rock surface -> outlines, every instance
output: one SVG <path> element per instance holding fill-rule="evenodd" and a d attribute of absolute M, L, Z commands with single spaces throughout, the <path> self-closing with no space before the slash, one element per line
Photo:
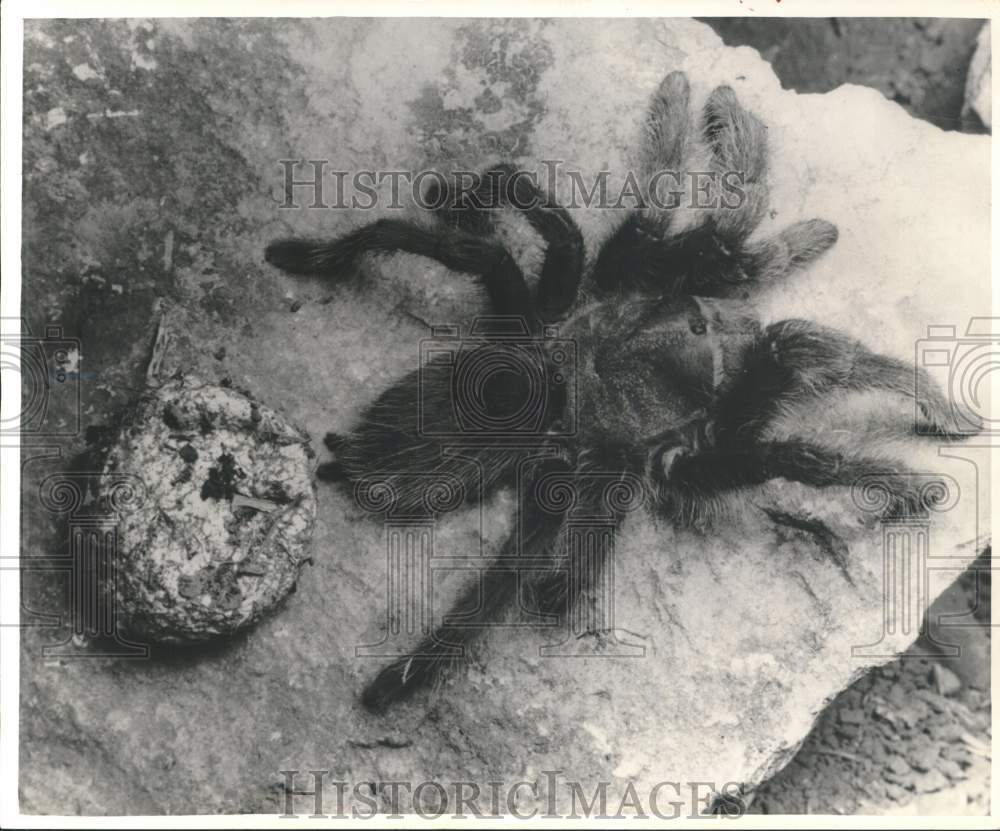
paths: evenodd
<path fill-rule="evenodd" d="M 992 86 L 991 81 L 991 27 L 988 21 L 980 31 L 966 81 L 964 110 L 974 112 L 980 119 L 987 129 L 991 129 Z"/>
<path fill-rule="evenodd" d="M 337 234 L 386 212 L 283 208 L 282 159 L 329 159 L 329 170 L 477 169 L 505 154 L 524 164 L 557 158 L 588 180 L 607 169 L 612 193 L 633 163 L 646 101 L 667 71 L 687 70 L 697 107 L 716 84 L 727 83 L 770 128 L 772 195 L 762 234 L 814 215 L 838 224 L 841 240 L 817 265 L 760 297 L 765 321 L 796 315 L 839 327 L 877 350 L 911 360 L 929 325 L 964 326 L 989 309 L 989 138 L 948 134 L 913 118 L 872 90 L 846 86 L 823 96 L 788 94 L 753 49 L 727 49 L 705 25 L 684 21 L 342 21 L 51 23 L 29 26 L 25 54 L 25 310 L 33 327 L 56 319 L 83 342 L 83 424 L 104 419 L 125 403 L 144 349 L 154 297 L 166 295 L 184 333 L 166 363 L 232 379 L 318 439 L 328 430 L 345 430 L 362 407 L 417 362 L 426 322 L 465 322 L 482 300 L 466 282 L 430 262 L 396 255 L 366 269 L 371 287 L 334 286 L 278 275 L 261 262 L 264 244 L 280 235 Z M 311 567 L 280 614 L 223 648 L 183 653 L 154 651 L 152 661 L 42 659 L 42 646 L 59 639 L 50 629 L 26 630 L 22 641 L 21 809 L 49 813 L 281 812 L 283 770 L 324 770 L 347 782 L 538 782 L 537 805 L 546 810 L 546 771 L 562 770 L 556 810 L 569 810 L 572 779 L 589 795 L 605 780 L 612 814 L 630 782 L 649 811 L 648 795 L 657 782 L 681 782 L 684 814 L 692 812 L 691 783 L 753 786 L 787 762 L 825 704 L 864 670 L 903 651 L 917 636 L 916 625 L 885 633 L 882 531 L 844 489 L 818 491 L 778 481 L 750 495 L 751 506 L 723 527 L 679 533 L 638 513 L 627 521 L 615 553 L 615 625 L 632 656 L 540 657 L 539 646 L 560 638 L 531 627 L 489 632 L 473 666 L 452 674 L 441 690 L 378 718 L 358 708 L 358 691 L 382 660 L 357 653 L 385 636 L 385 530 L 332 489 L 321 488 Z M 908 438 L 913 405 L 880 399 L 800 413 L 794 429 L 904 457 L 915 470 L 952 476 L 956 500 L 933 520 L 927 595 L 936 597 L 972 560 L 987 537 L 985 450 Z M 436 530 L 436 552 L 457 558 L 492 553 L 510 528 L 511 500 L 503 495 L 481 510 L 448 516 Z M 808 538 L 775 525 L 753 505 L 814 514 L 849 541 L 849 555 L 838 566 Z M 53 518 L 26 496 L 25 554 L 41 555 L 54 543 Z M 575 210 L 590 256 L 618 217 L 614 210 Z M 29 608 L 48 612 L 62 597 L 50 581 L 29 580 Z M 65 461 L 38 457 L 25 464 L 25 491 Z M 435 585 L 435 610 L 444 607 L 457 582 L 452 573 Z M 523 811 L 537 803 L 527 786 L 519 791 Z M 313 798 L 300 795 L 293 809 L 308 815 Z M 525 260 L 537 262 L 538 250 L 521 238 Z M 304 773 L 294 787 L 312 789 Z"/>
<path fill-rule="evenodd" d="M 907 654 L 869 674 L 839 696 L 819 718 L 795 760 L 758 790 L 751 807 L 753 813 L 782 814 L 792 813 L 886 815 L 983 815 L 989 813 L 990 741 L 990 716 L 988 696 L 978 689 L 966 688 L 953 698 L 939 694 L 929 679 L 940 666 L 913 652 Z M 853 722 L 848 713 L 862 713 L 861 723 Z"/>

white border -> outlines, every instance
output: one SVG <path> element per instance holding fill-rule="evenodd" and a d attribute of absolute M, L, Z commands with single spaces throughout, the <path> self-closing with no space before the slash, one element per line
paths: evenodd
<path fill-rule="evenodd" d="M 485 0 L 470 7 L 468 0 L 421 2 L 414 0 L 346 0 L 336 3 L 319 0 L 285 0 L 251 5 L 247 0 L 111 0 L 79 2 L 68 0 L 9 0 L 0 7 L 2 146 L 0 173 L 2 195 L 0 264 L 6 278 L 0 288 L 0 317 L 20 318 L 22 43 L 24 18 L 77 17 L 222 17 L 443 16 L 622 17 L 701 16 L 816 17 L 820 16 L 893 17 L 923 16 L 992 18 L 993 48 L 997 46 L 997 22 L 1000 0 L 943 0 L 935 4 L 913 0 L 823 0 L 703 0 L 699 2 L 643 0 L 615 3 L 608 0 L 563 1 L 557 0 Z M 79 817 L 19 815 L 18 806 L 19 629 L 15 626 L 0 627 L 0 827 L 55 828 L 201 828 L 330 827 L 333 823 L 321 820 L 279 818 L 275 815 Z M 740 820 L 694 820 L 648 821 L 671 827 L 705 827 L 706 822 L 751 828 L 936 828 L 946 820 L 953 829 L 995 828 L 1000 811 L 1000 782 L 994 776 L 991 789 L 991 817 L 966 817 L 748 816 Z M 19 582 L 12 555 L 19 550 L 20 478 L 19 448 L 4 448 L 0 473 L 0 603 L 0 623 L 19 609 Z M 572 825 L 600 827 L 600 820 L 494 820 L 412 819 L 392 821 L 379 817 L 373 820 L 339 820 L 337 827 L 420 827 L 545 828 Z M 999 464 L 991 470 L 992 516 L 1000 516 Z M 1000 412 L 1000 383 L 992 384 L 992 412 Z M 997 734 L 998 685 L 993 684 L 993 736 Z M 1000 638 L 992 638 L 992 667 L 1000 663 Z M 992 219 L 993 239 L 1000 239 L 1000 224 L 994 211 Z M 997 171 L 1000 153 L 993 143 L 992 168 Z M 992 268 L 994 296 L 997 288 L 996 248 Z M 993 204 L 997 204 L 998 184 L 993 178 Z M 4 395 L 19 395 L 19 390 L 3 390 Z M 994 626 L 1000 616 L 994 608 Z"/>
<path fill-rule="evenodd" d="M 934 3 L 923 0 L 700 0 L 629 0 L 617 3 L 612 0 L 481 0 L 473 4 L 463 0 L 285 0 L 254 3 L 248 0 L 35 0 L 12 0 L 3 4 L 2 18 L 95 17 L 323 17 L 351 16 L 451 17 L 706 17 L 827 17 L 833 15 L 849 17 L 906 17 L 993 18 L 1000 10 L 1000 0 L 944 0 Z"/>

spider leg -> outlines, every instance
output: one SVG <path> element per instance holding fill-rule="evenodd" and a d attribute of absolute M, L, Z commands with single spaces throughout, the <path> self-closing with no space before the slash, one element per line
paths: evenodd
<path fill-rule="evenodd" d="M 469 232 L 486 233 L 492 229 L 491 212 L 501 207 L 511 207 L 523 213 L 530 224 L 542 237 L 547 247 L 538 286 L 538 311 L 543 321 L 552 322 L 562 318 L 574 304 L 583 271 L 584 249 L 582 234 L 568 211 L 539 189 L 527 171 L 520 171 L 511 164 L 501 164 L 480 175 L 471 188 L 442 196 L 436 183 L 428 193 L 428 200 L 445 205 L 438 214 L 448 223 Z"/>
<path fill-rule="evenodd" d="M 745 368 L 726 395 L 716 427 L 720 442 L 742 440 L 759 435 L 771 418 L 786 404 L 799 398 L 816 396 L 832 390 L 885 390 L 915 399 L 930 431 L 942 437 L 964 437 L 956 421 L 954 408 L 925 370 L 898 359 L 873 352 L 854 339 L 834 329 L 804 320 L 785 320 L 768 327 L 747 354 Z"/>
<path fill-rule="evenodd" d="M 822 220 L 808 220 L 790 226 L 772 238 L 747 246 L 729 241 L 719 234 L 714 220 L 674 233 L 670 214 L 635 211 L 631 213 L 601 247 L 594 268 L 594 281 L 601 290 L 634 289 L 667 297 L 688 293 L 706 297 L 744 296 L 747 285 L 776 279 L 809 264 L 834 244 L 837 238 L 837 228 Z"/>
<path fill-rule="evenodd" d="M 674 519 L 682 524 L 699 518 L 712 505 L 712 497 L 741 488 L 762 484 L 772 479 L 781 478 L 815 487 L 852 486 L 864 477 L 877 475 L 889 496 L 885 516 L 921 515 L 927 508 L 926 483 L 898 463 L 862 456 L 849 456 L 805 441 L 784 441 L 745 445 L 741 447 L 715 448 L 692 453 L 683 448 L 661 447 L 656 452 L 661 464 L 652 466 L 657 488 L 657 503 Z"/>
<path fill-rule="evenodd" d="M 721 85 L 710 94 L 701 117 L 701 139 L 709 151 L 708 203 L 711 207 L 702 223 L 681 230 L 674 230 L 669 212 L 635 211 L 628 217 L 601 249 L 595 267 L 594 280 L 601 289 L 632 288 L 672 296 L 683 292 L 709 297 L 745 296 L 747 285 L 774 280 L 811 263 L 835 243 L 838 235 L 835 225 L 820 219 L 801 221 L 760 242 L 746 243 L 766 214 L 768 203 L 767 128 L 757 117 L 741 106 L 731 88 Z M 645 171 L 652 177 L 655 168 L 677 166 L 684 160 L 690 136 L 687 81 L 681 73 L 673 73 L 664 80 L 650 107 L 643 151 Z"/>
<path fill-rule="evenodd" d="M 670 214 L 644 210 L 635 210 L 626 215 L 624 220 L 600 248 L 594 270 L 594 281 L 601 290 L 635 289 L 672 296 L 686 290 L 686 270 L 683 266 L 683 257 L 672 243 L 675 239 Z M 675 71 L 665 77 L 652 98 L 644 120 L 642 144 L 640 151 L 640 166 L 645 186 L 656 191 L 656 204 L 667 205 L 661 193 L 664 175 L 675 174 L 679 176 L 689 142 L 691 127 L 689 108 L 690 89 L 685 72 Z"/>
<path fill-rule="evenodd" d="M 679 171 L 687 149 L 691 124 L 689 109 L 690 88 L 685 72 L 673 71 L 665 77 L 651 100 L 644 124 L 644 134 L 641 155 L 641 167 L 646 177 L 652 177 L 660 171 Z"/>
<path fill-rule="evenodd" d="M 602 244 L 594 264 L 593 279 L 597 287 L 605 292 L 636 290 L 667 296 L 675 296 L 687 290 L 689 265 L 675 243 L 677 237 L 671 237 L 671 215 L 632 211 Z"/>
<path fill-rule="evenodd" d="M 361 700 L 369 710 L 380 711 L 389 705 L 434 682 L 459 659 L 467 656 L 470 645 L 485 628 L 502 623 L 498 618 L 518 600 L 519 587 L 533 579 L 532 575 L 538 572 L 538 561 L 549 560 L 565 515 L 542 508 L 531 489 L 521 502 L 523 534 L 519 538 L 516 532 L 506 540 L 499 560 L 481 572 L 478 580 L 466 590 L 432 635 L 422 641 L 412 653 L 389 664 L 366 686 Z M 539 470 L 559 469 L 562 463 L 550 460 L 537 466 Z"/>
<path fill-rule="evenodd" d="M 385 253 L 401 251 L 432 258 L 453 270 L 473 274 L 480 279 L 490 298 L 493 310 L 498 314 L 531 317 L 530 294 L 522 272 L 509 252 L 499 243 L 461 230 L 442 227 L 430 228 L 408 220 L 382 219 L 362 227 L 334 241 L 294 239 L 277 240 L 266 247 L 265 258 L 273 265 L 292 274 L 317 274 L 342 279 L 354 266 L 358 258 L 365 253 Z"/>
<path fill-rule="evenodd" d="M 542 647 L 542 655 L 580 655 L 593 647 L 579 640 L 585 636 L 595 636 L 605 649 L 617 654 L 642 654 L 642 647 L 619 641 L 615 621 L 614 561 L 618 533 L 626 514 L 637 509 L 645 502 L 646 487 L 639 474 L 643 455 L 629 441 L 606 441 L 597 445 L 591 444 L 576 457 L 574 469 L 559 470 L 535 480 L 540 503 L 565 514 L 559 537 L 554 545 L 549 568 L 527 587 L 534 593 L 527 603 L 527 611 L 552 617 L 551 623 L 562 622 L 559 641 Z"/>
<path fill-rule="evenodd" d="M 625 516 L 624 512 L 611 510 L 600 493 L 588 484 L 587 470 L 582 470 L 576 480 L 576 502 L 563 527 L 563 536 L 554 550 L 549 572 L 541 575 L 530 587 L 534 592 L 529 604 L 530 609 L 565 620 L 575 613 L 578 618 L 570 628 L 578 633 L 589 627 L 578 625 L 579 621 L 587 618 L 587 611 L 581 607 L 582 597 L 604 594 L 601 587 L 603 570 L 611 565 L 607 561 L 614 551 L 614 539 Z"/>
<path fill-rule="evenodd" d="M 753 114 L 741 106 L 732 88 L 720 85 L 711 93 L 703 109 L 702 128 L 704 139 L 710 151 L 710 167 L 721 176 L 732 176 L 742 188 L 742 200 L 719 200 L 719 206 L 713 213 L 715 233 L 732 246 L 737 246 L 757 228 L 767 210 L 769 194 L 766 178 L 768 170 L 767 127 Z"/>
<path fill-rule="evenodd" d="M 741 251 L 742 269 L 757 282 L 775 281 L 810 264 L 836 243 L 839 233 L 835 225 L 819 218 L 798 222 L 785 228 L 776 235 L 759 242 L 743 246 Z"/>
<path fill-rule="evenodd" d="M 422 641 L 411 654 L 396 660 L 384 668 L 365 688 L 362 694 L 362 703 L 369 710 L 380 712 L 390 705 L 411 695 L 420 688 L 431 685 L 460 658 L 465 657 L 467 646 L 478 633 L 479 628 L 495 621 L 496 615 L 511 604 L 516 596 L 518 580 L 516 571 L 491 569 L 483 574 L 481 580 L 462 596 L 454 608 L 454 613 L 465 613 L 466 621 L 461 626 L 445 623 L 436 630 L 432 636 Z M 475 619 L 470 619 L 469 609 L 474 611 Z"/>
<path fill-rule="evenodd" d="M 471 178 L 464 178 L 458 187 L 450 187 L 446 181 L 432 180 L 424 195 L 424 202 L 444 224 L 470 233 L 488 235 L 495 231 L 494 212 L 505 207 L 504 197 L 508 178 L 516 169 L 511 164 L 502 164 L 478 174 L 471 174 Z"/>
<path fill-rule="evenodd" d="M 823 220 L 815 219 L 795 223 L 773 236 L 760 242 L 746 244 L 746 240 L 758 227 L 767 211 L 769 201 L 767 128 L 756 116 L 742 106 L 730 86 L 720 86 L 711 93 L 703 111 L 703 135 L 711 153 L 710 166 L 724 184 L 709 223 L 718 245 L 732 255 L 734 268 L 720 270 L 720 293 L 725 294 L 738 290 L 738 284 L 744 280 L 763 282 L 774 280 L 811 263 L 835 243 L 838 237 L 837 227 Z"/>

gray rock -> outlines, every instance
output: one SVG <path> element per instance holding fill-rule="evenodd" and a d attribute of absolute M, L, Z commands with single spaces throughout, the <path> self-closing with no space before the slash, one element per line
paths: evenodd
<path fill-rule="evenodd" d="M 842 723 L 853 725 L 857 725 L 863 723 L 865 719 L 865 714 L 863 710 L 857 709 L 847 709 L 840 711 L 839 718 Z"/>
<path fill-rule="evenodd" d="M 958 694 L 961 690 L 963 686 L 961 679 L 953 672 L 940 664 L 935 663 L 932 668 L 933 682 L 938 693 L 945 696 L 953 696 Z"/>
<path fill-rule="evenodd" d="M 949 783 L 948 778 L 937 769 L 933 769 L 928 772 L 919 780 L 917 788 L 920 793 L 931 793 L 936 792 L 948 787 Z"/>
<path fill-rule="evenodd" d="M 899 776 L 907 776 L 911 774 L 911 770 L 910 767 L 905 760 L 898 756 L 893 756 L 889 763 L 889 769 L 895 774 Z"/>
<path fill-rule="evenodd" d="M 909 798 L 909 792 L 898 785 L 891 783 L 885 783 L 885 790 L 888 797 L 897 802 L 901 802 Z"/>
<path fill-rule="evenodd" d="M 960 765 L 952 759 L 943 757 L 937 761 L 937 769 L 951 780 L 963 780 L 968 778 L 968 774 L 964 771 Z"/>
<path fill-rule="evenodd" d="M 991 129 L 992 86 L 991 81 L 991 25 L 988 20 L 980 30 L 975 51 L 970 64 L 966 80 L 965 97 L 963 108 L 963 115 L 973 111 L 980 119 L 987 129 Z"/>

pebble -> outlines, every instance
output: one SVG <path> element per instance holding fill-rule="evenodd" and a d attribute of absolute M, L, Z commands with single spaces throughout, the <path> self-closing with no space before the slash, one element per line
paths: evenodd
<path fill-rule="evenodd" d="M 898 718 L 906 727 L 911 728 L 917 725 L 926 714 L 926 712 L 921 713 L 912 707 L 902 709 L 896 714 Z"/>
<path fill-rule="evenodd" d="M 860 733 L 860 727 L 853 724 L 839 725 L 835 730 L 836 735 L 847 740 L 854 740 Z"/>
<path fill-rule="evenodd" d="M 904 775 L 896 774 L 891 769 L 883 771 L 883 778 L 890 783 L 896 784 L 908 790 L 915 790 L 914 775 L 911 771 Z"/>
<path fill-rule="evenodd" d="M 961 681 L 954 672 L 938 663 L 936 663 L 932 666 L 929 680 L 934 684 L 935 688 L 941 695 L 950 696 L 957 695 L 961 690 L 963 686 Z"/>
<path fill-rule="evenodd" d="M 844 724 L 859 725 L 865 722 L 866 716 L 863 710 L 851 708 L 853 709 L 844 709 L 839 712 L 839 721 Z"/>
<path fill-rule="evenodd" d="M 942 720 L 938 719 L 932 721 L 927 725 L 926 730 L 927 734 L 934 740 L 950 743 L 959 741 L 961 736 L 964 731 L 961 725 L 951 720 Z"/>
<path fill-rule="evenodd" d="M 908 761 L 917 770 L 924 773 L 937 769 L 940 756 L 938 749 L 934 746 L 920 746 L 910 752 L 907 756 Z"/>
<path fill-rule="evenodd" d="M 900 776 L 908 775 L 911 770 L 910 766 L 905 759 L 898 756 L 891 757 L 888 768 L 894 773 Z"/>
<path fill-rule="evenodd" d="M 894 783 L 886 782 L 884 785 L 884 789 L 887 796 L 895 801 L 899 802 L 909 799 L 909 792 L 904 788 Z"/>
<path fill-rule="evenodd" d="M 946 758 L 941 758 L 938 763 L 938 769 L 951 780 L 963 780 L 968 778 L 968 774 L 966 774 L 962 767 L 953 760 Z"/>
<path fill-rule="evenodd" d="M 942 755 L 947 759 L 950 759 L 964 768 L 970 766 L 972 753 L 962 743 L 955 743 L 945 746 L 942 751 Z"/>
<path fill-rule="evenodd" d="M 98 78 L 99 75 L 92 67 L 85 63 L 81 63 L 73 67 L 72 72 L 75 77 L 82 81 L 85 81 L 94 78 Z"/>
<path fill-rule="evenodd" d="M 946 705 L 939 694 L 931 690 L 925 689 L 915 690 L 915 696 L 928 704 L 929 707 L 937 713 L 943 713 L 946 709 Z"/>
<path fill-rule="evenodd" d="M 939 73 L 944 66 L 946 58 L 946 53 L 944 49 L 926 48 L 921 52 L 920 63 L 920 68 L 929 74 Z"/>
<path fill-rule="evenodd" d="M 938 769 L 931 769 L 925 776 L 921 777 L 917 784 L 920 792 L 926 793 L 935 792 L 941 790 L 949 785 L 948 779 Z"/>
<path fill-rule="evenodd" d="M 46 129 L 52 129 L 65 123 L 68 119 L 66 112 L 62 107 L 57 107 L 49 110 L 46 114 Z"/>

